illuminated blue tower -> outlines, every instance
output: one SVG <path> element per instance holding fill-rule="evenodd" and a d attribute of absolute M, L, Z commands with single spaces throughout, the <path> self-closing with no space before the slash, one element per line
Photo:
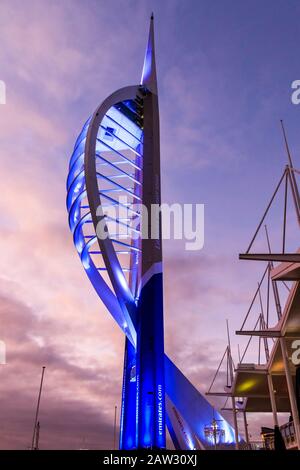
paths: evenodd
<path fill-rule="evenodd" d="M 234 443 L 234 433 L 231 427 L 192 385 L 164 353 L 162 253 L 160 216 L 150 218 L 152 204 L 161 205 L 159 117 L 154 42 L 153 15 L 152 16 L 142 76 L 140 84 L 120 89 L 104 100 L 85 124 L 75 144 L 69 167 L 67 186 L 67 206 L 69 214 L 69 223 L 75 245 L 85 270 L 98 295 L 125 335 L 125 344 L 120 433 L 120 449 L 153 448 L 162 449 L 166 447 L 166 423 L 176 449 L 210 448 L 213 444 L 205 437 L 204 426 L 213 416 L 224 424 L 224 445 L 231 447 Z"/>
<path fill-rule="evenodd" d="M 162 274 L 161 222 L 159 218 L 155 227 L 141 216 L 141 202 L 150 215 L 152 204 L 160 204 L 160 169 L 158 104 L 154 48 L 153 15 L 140 85 L 120 89 L 104 101 L 88 121 L 77 141 L 71 161 L 68 182 L 68 203 L 70 226 L 74 233 L 74 241 L 85 268 L 95 288 L 126 334 L 121 419 L 120 447 L 125 449 L 136 448 L 165 448 L 165 411 L 164 356 Z M 142 231 L 149 231 L 149 237 L 141 238 Z M 153 230 L 157 231 L 156 239 L 151 238 Z"/>
<path fill-rule="evenodd" d="M 155 228 L 150 217 L 138 223 L 139 228 L 146 236 L 142 237 L 138 245 L 141 251 L 139 256 L 135 256 L 135 260 L 139 265 L 136 273 L 131 262 L 131 290 L 135 296 L 137 308 L 134 321 L 137 333 L 137 347 L 135 348 L 126 339 L 125 352 L 120 443 L 120 448 L 129 449 L 133 447 L 144 448 L 165 448 L 165 391 L 163 362 L 164 358 L 163 309 L 161 228 L 161 219 L 157 218 Z M 159 137 L 159 118 L 154 43 L 153 15 L 152 17 L 141 82 L 139 89 L 140 97 L 138 101 L 143 132 L 142 137 L 142 155 L 138 156 L 137 165 L 142 168 L 141 174 L 134 172 L 140 184 L 135 184 L 135 192 L 140 197 L 147 214 L 151 215 L 151 208 L 153 204 L 160 204 L 160 160 Z M 135 411 L 136 420 L 132 420 Z M 150 237 L 155 232 L 155 238 Z"/>

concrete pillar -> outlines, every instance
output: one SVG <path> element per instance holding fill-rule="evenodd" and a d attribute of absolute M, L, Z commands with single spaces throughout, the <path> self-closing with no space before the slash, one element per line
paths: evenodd
<path fill-rule="evenodd" d="M 246 414 L 246 411 L 243 411 L 244 427 L 245 433 L 245 437 L 248 448 L 250 451 L 250 444 L 249 439 L 248 426 Z"/>
<path fill-rule="evenodd" d="M 273 385 L 272 377 L 271 373 L 268 373 L 267 377 L 268 383 L 269 392 L 270 398 L 271 406 L 273 417 L 274 426 L 279 425 L 278 421 L 277 410 L 275 395 Z"/>
<path fill-rule="evenodd" d="M 299 451 L 300 448 L 300 433 L 299 416 L 293 383 L 291 374 L 289 366 L 289 362 L 286 345 L 284 337 L 281 337 L 280 340 L 281 349 L 283 358 L 286 378 L 288 390 L 292 416 L 295 430 L 297 446 Z"/>

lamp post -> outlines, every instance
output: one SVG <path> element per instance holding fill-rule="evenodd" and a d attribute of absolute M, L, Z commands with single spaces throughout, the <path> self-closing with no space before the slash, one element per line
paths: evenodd
<path fill-rule="evenodd" d="M 218 422 L 214 417 L 210 425 L 206 425 L 204 428 L 204 432 L 205 436 L 209 438 L 213 438 L 214 442 L 214 447 L 216 451 L 217 449 L 217 442 L 220 442 L 221 438 L 225 435 L 225 430 L 221 428 L 218 424 Z"/>

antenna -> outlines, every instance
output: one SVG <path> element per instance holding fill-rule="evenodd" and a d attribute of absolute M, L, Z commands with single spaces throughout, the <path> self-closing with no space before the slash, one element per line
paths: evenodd
<path fill-rule="evenodd" d="M 156 64 L 155 56 L 154 33 L 154 17 L 152 12 L 150 20 L 149 34 L 147 46 L 144 59 L 144 63 L 143 68 L 141 80 L 141 85 L 145 86 L 148 90 L 157 95 L 157 87 Z"/>
<path fill-rule="evenodd" d="M 35 445 L 35 439 L 36 439 L 38 443 L 39 436 L 39 432 L 40 426 L 38 421 L 38 417 L 40 404 L 41 395 L 43 383 L 45 368 L 45 366 L 42 367 L 42 372 L 40 385 L 38 398 L 36 412 L 34 426 L 32 441 L 31 450 L 36 450 Z"/>

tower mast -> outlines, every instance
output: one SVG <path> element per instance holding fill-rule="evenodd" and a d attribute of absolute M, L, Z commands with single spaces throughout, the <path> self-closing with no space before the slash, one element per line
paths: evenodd
<path fill-rule="evenodd" d="M 137 339 L 137 371 L 138 385 L 137 389 L 138 405 L 138 448 L 162 448 L 166 447 L 165 426 L 165 403 L 163 305 L 162 245 L 161 240 L 161 215 L 159 211 L 152 218 L 152 211 L 154 207 L 159 208 L 161 203 L 159 117 L 154 38 L 154 20 L 152 14 L 141 82 L 144 94 L 143 103 L 144 107 L 143 178 L 142 184 L 143 190 L 142 201 L 148 215 L 147 220 L 142 220 L 142 234 L 141 285 L 137 308 L 138 312 Z"/>

